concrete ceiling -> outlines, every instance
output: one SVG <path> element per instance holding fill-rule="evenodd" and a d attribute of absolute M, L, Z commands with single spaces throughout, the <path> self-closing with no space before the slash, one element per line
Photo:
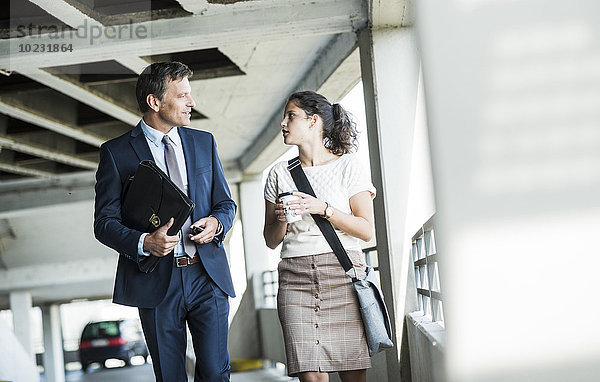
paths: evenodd
<path fill-rule="evenodd" d="M 14 0 L 0 3 L 0 190 L 0 308 L 7 306 L 9 291 L 17 289 L 32 290 L 35 303 L 82 297 L 110 296 L 116 255 L 93 239 L 92 228 L 94 172 L 97 167 L 99 147 L 102 143 L 129 130 L 141 117 L 136 106 L 134 91 L 137 76 L 145 66 L 154 61 L 180 60 L 195 70 L 191 82 L 196 106 L 190 127 L 209 131 L 215 135 L 230 184 L 238 182 L 245 176 L 259 173 L 286 150 L 280 139 L 279 123 L 284 101 L 290 92 L 301 89 L 318 90 L 334 100 L 339 99 L 360 80 L 356 32 L 367 25 L 369 12 L 377 12 L 372 21 L 388 26 L 390 16 L 403 19 L 407 17 L 405 1 L 379 1 L 369 10 L 369 2 L 360 0 L 262 0 L 246 1 L 224 0 Z"/>

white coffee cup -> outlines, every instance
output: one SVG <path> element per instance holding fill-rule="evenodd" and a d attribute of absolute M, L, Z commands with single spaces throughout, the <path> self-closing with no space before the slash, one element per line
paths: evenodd
<path fill-rule="evenodd" d="M 285 192 L 278 195 L 284 206 L 284 210 L 285 216 L 287 223 L 291 223 L 299 221 L 302 219 L 302 215 L 296 214 L 296 210 L 287 205 L 287 203 L 293 200 L 299 200 L 300 197 L 292 194 L 298 191 L 294 190 L 293 191 Z"/>

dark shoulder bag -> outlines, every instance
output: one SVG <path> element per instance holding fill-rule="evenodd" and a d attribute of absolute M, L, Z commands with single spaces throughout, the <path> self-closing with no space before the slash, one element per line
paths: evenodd
<path fill-rule="evenodd" d="M 391 325 L 390 320 L 377 277 L 372 267 L 367 266 L 365 279 L 361 280 L 357 279 L 355 269 L 352 283 L 358 298 L 370 356 L 393 346 L 391 338 Z M 330 222 L 316 213 L 311 215 L 341 264 L 346 274 L 354 267 Z M 300 164 L 299 156 L 288 161 L 288 168 L 299 191 L 316 197 L 314 192 Z"/>

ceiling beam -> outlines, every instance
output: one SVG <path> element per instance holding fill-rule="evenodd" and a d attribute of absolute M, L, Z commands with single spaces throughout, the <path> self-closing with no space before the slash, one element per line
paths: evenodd
<path fill-rule="evenodd" d="M 267 40 L 289 39 L 297 37 L 332 34 L 356 31 L 365 25 L 367 16 L 365 2 L 361 0 L 321 0 L 317 2 L 311 1 L 278 1 L 266 6 L 263 1 L 255 6 L 251 2 L 234 13 L 224 12 L 171 19 L 164 19 L 122 26 L 109 27 L 114 35 L 107 36 L 104 28 L 99 38 L 91 38 L 91 27 L 87 27 L 87 38 L 78 38 L 75 33 L 65 32 L 65 38 L 60 39 L 49 35 L 18 38 L 0 41 L 0 69 L 6 70 L 66 65 L 96 61 L 108 60 L 120 57 L 143 56 L 210 48 L 235 41 L 239 43 Z M 54 44 L 61 43 L 72 44 L 73 52 L 59 52 L 27 53 L 18 51 L 18 45 L 27 43 Z"/>
<path fill-rule="evenodd" d="M 78 82 L 72 82 L 51 74 L 41 69 L 32 68 L 25 71 L 18 71 L 22 74 L 39 83 L 56 90 L 70 97 L 88 105 L 104 113 L 129 125 L 135 125 L 139 122 L 141 115 L 126 108 L 122 107 L 120 102 L 109 97 L 97 91 L 92 90 L 83 84 Z"/>
<path fill-rule="evenodd" d="M 370 19 L 370 23 L 373 29 L 395 27 L 405 27 L 412 26 L 414 22 L 413 6 L 411 0 L 376 0 L 378 1 L 370 1 L 371 9 L 369 13 Z"/>
<path fill-rule="evenodd" d="M 11 173 L 21 175 L 38 177 L 50 179 L 57 179 L 57 174 L 51 172 L 39 170 L 22 166 L 19 165 L 13 162 L 7 162 L 0 159 L 0 170 Z"/>
<path fill-rule="evenodd" d="M 32 179 L 8 182 L 4 182 L 0 187 L 0 218 L 8 218 L 18 216 L 26 216 L 35 214 L 39 209 L 61 204 L 67 204 L 77 202 L 88 201 L 94 199 L 94 188 L 95 180 L 93 171 L 88 171 L 59 176 L 54 173 L 54 179 L 49 180 L 45 179 Z"/>
<path fill-rule="evenodd" d="M 43 115 L 37 114 L 28 109 L 19 107 L 8 103 L 4 100 L 0 99 L 0 113 L 5 114 L 17 119 L 36 125 L 77 140 L 84 142 L 93 146 L 98 147 L 105 141 L 105 139 L 96 135 L 87 132 L 74 126 L 56 121 Z"/>
<path fill-rule="evenodd" d="M 103 25 L 79 10 L 65 1 L 61 0 L 28 0 L 72 28 L 76 28 L 82 25 L 83 20 L 87 20 L 90 25 Z"/>
<path fill-rule="evenodd" d="M 150 63 L 142 58 L 137 56 L 122 56 L 114 59 L 123 66 L 129 69 L 138 75 L 142 72 L 144 68 L 148 66 Z"/>
<path fill-rule="evenodd" d="M 59 0 L 28 0 L 30 1 L 69 26 L 76 29 L 84 25 L 84 21 L 88 28 L 105 28 L 101 23 L 65 1 Z M 116 59 L 117 62 L 131 70 L 137 74 L 141 73 L 142 69 L 149 64 L 144 60 L 135 56 L 124 56 Z"/>
<path fill-rule="evenodd" d="M 359 49 L 354 49 L 354 51 L 347 57 L 318 90 L 319 93 L 324 95 L 329 100 L 333 102 L 338 102 L 344 98 L 361 80 L 360 55 Z"/>
<path fill-rule="evenodd" d="M 263 128 L 257 139 L 251 144 L 246 152 L 239 158 L 239 167 L 245 174 L 254 174 L 262 172 L 267 166 L 278 158 L 289 148 L 282 144 L 280 123 L 286 99 L 282 99 L 281 104 L 276 107 L 272 116 Z M 357 45 L 357 38 L 355 33 L 345 33 L 334 36 L 323 52 L 317 55 L 319 57 L 292 90 L 318 90 L 334 72 L 355 49 Z"/>
<path fill-rule="evenodd" d="M 185 10 L 192 13 L 197 14 L 201 14 L 208 11 L 209 7 L 214 7 L 215 5 L 210 4 L 205 0 L 176 0 L 181 6 Z"/>
<path fill-rule="evenodd" d="M 106 282 L 111 287 L 114 277 L 114 272 L 116 264 L 116 256 L 108 256 L 98 257 L 83 260 L 49 264 L 33 265 L 5 270 L 0 270 L 0 293 L 5 293 L 16 290 L 30 290 L 40 288 L 54 288 L 62 285 L 86 283 L 101 281 Z M 85 288 L 78 290 L 76 296 L 84 298 L 86 293 Z"/>
<path fill-rule="evenodd" d="M 67 204 L 94 200 L 95 171 L 83 171 L 77 173 L 62 175 L 54 175 L 54 179 L 27 179 L 1 182 L 0 187 L 0 219 L 34 215 L 41 209 L 54 206 L 58 204 Z M 241 181 L 241 173 L 234 168 L 225 168 L 225 175 L 229 185 Z"/>
<path fill-rule="evenodd" d="M 48 148 L 4 135 L 0 135 L 0 148 L 5 148 L 34 156 L 80 168 L 91 170 L 94 170 L 98 167 L 96 162 L 78 158 L 77 156 L 65 154 L 60 151 Z"/>

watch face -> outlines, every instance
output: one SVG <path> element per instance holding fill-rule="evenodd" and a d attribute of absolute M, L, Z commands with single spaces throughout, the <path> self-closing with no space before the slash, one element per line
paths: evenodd
<path fill-rule="evenodd" d="M 333 215 L 333 211 L 332 206 L 331 208 L 330 206 L 326 208 L 325 212 L 325 216 L 328 218 L 332 216 Z"/>

